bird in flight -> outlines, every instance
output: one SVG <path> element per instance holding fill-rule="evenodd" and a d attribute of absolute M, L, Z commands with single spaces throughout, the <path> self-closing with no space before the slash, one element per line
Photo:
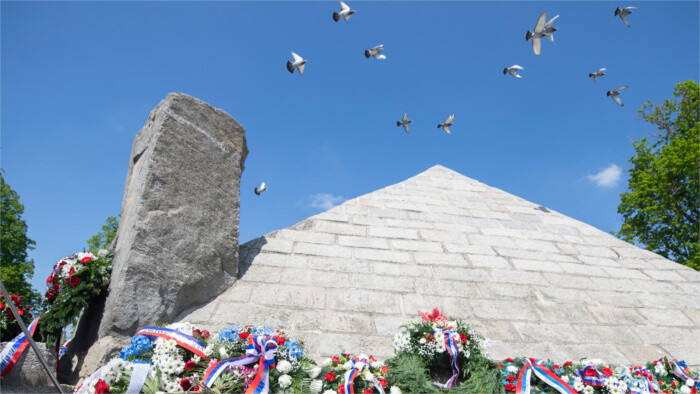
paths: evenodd
<path fill-rule="evenodd" d="M 554 41 L 553 33 L 559 29 L 552 27 L 554 21 L 560 16 L 558 15 L 553 18 L 548 22 L 546 22 L 547 16 L 547 11 L 544 11 L 539 17 L 533 32 L 528 30 L 526 34 L 526 41 L 532 40 L 533 51 L 536 55 L 540 55 L 541 51 L 541 38 L 545 37 L 549 38 L 553 43 Z"/>
<path fill-rule="evenodd" d="M 631 9 L 635 9 L 638 7 L 634 7 L 630 6 L 630 7 L 621 8 L 617 7 L 614 14 L 616 16 L 618 16 L 618 14 L 627 27 L 631 27 L 627 19 L 627 15 L 631 14 L 632 13 Z"/>
<path fill-rule="evenodd" d="M 254 189 L 254 193 L 259 196 L 263 192 L 267 190 L 268 189 L 264 182 L 262 182 L 260 186 L 261 187 L 255 187 Z"/>
<path fill-rule="evenodd" d="M 297 54 L 293 52 L 291 52 L 294 61 L 293 62 L 289 61 L 287 61 L 287 68 L 290 73 L 294 73 L 294 69 L 298 69 L 300 75 L 303 75 L 304 70 L 305 66 L 308 61 L 304 59 L 300 56 Z"/>
<path fill-rule="evenodd" d="M 407 134 L 408 132 L 409 134 L 409 124 L 413 121 L 408 119 L 407 113 L 404 113 L 404 114 L 401 121 L 397 121 L 396 123 L 397 127 L 399 126 L 403 126 Z"/>
<path fill-rule="evenodd" d="M 524 68 L 516 64 L 516 65 L 511 66 L 506 68 L 504 68 L 503 72 L 504 76 L 507 73 L 516 78 L 522 78 L 522 76 L 518 74 L 517 73 L 518 70 L 523 70 Z"/>
<path fill-rule="evenodd" d="M 340 1 L 341 11 L 339 12 L 333 12 L 333 20 L 337 23 L 340 19 L 344 19 L 347 23 L 349 20 L 351 15 L 355 13 L 356 12 L 355 10 L 351 10 L 349 6 L 342 1 Z"/>
<path fill-rule="evenodd" d="M 606 68 L 602 68 L 593 73 L 589 73 L 589 77 L 593 77 L 594 82 L 596 82 L 597 78 L 601 77 L 604 75 L 605 75 Z"/>
<path fill-rule="evenodd" d="M 437 128 L 442 128 L 445 132 L 450 133 L 451 133 L 450 126 L 452 126 L 454 122 L 455 116 L 455 114 L 451 114 L 443 123 L 438 124 Z"/>
<path fill-rule="evenodd" d="M 622 100 L 618 97 L 621 91 L 627 89 L 627 86 L 623 86 L 611 91 L 607 91 L 607 96 L 611 96 L 614 101 L 620 106 L 624 106 Z"/>
<path fill-rule="evenodd" d="M 383 45 L 383 43 L 379 45 L 374 47 L 368 50 L 365 50 L 364 53 L 365 57 L 369 59 L 371 57 L 373 57 L 377 59 L 386 59 L 386 56 L 380 53 L 384 50 Z"/>

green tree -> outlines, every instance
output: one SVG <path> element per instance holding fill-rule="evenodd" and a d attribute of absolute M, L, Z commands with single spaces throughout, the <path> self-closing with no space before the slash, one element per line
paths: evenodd
<path fill-rule="evenodd" d="M 39 305 L 40 295 L 31 286 L 28 281 L 34 275 L 34 261 L 28 258 L 28 250 L 32 250 L 36 242 L 27 236 L 28 226 L 22 218 L 24 207 L 19 201 L 19 196 L 5 181 L 2 172 L 0 172 L 0 198 L 2 206 L 0 213 L 0 277 L 8 292 L 20 296 L 23 304 L 35 307 Z"/>
<path fill-rule="evenodd" d="M 91 237 L 87 241 L 88 247 L 88 251 L 95 253 L 97 253 L 99 249 L 108 249 L 113 240 L 116 235 L 117 230 L 119 221 L 115 216 L 111 216 L 106 219 L 106 224 L 102 226 L 101 231 Z"/>
<path fill-rule="evenodd" d="M 700 113 L 699 103 L 700 87 L 696 82 L 689 80 L 676 85 L 673 92 L 675 99 L 666 99 L 662 105 L 655 105 L 649 100 L 638 112 L 638 116 L 658 128 L 658 133 L 634 142 L 635 154 L 629 161 L 632 165 L 629 182 L 629 191 L 622 194 L 618 212 L 624 217 L 624 222 L 617 236 L 629 242 L 644 244 L 647 249 L 700 271 L 700 242 L 698 229 L 700 212 L 700 124 L 698 120 Z"/>

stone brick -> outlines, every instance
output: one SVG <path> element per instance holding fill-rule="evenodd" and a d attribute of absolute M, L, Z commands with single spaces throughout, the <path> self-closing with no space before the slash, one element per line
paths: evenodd
<path fill-rule="evenodd" d="M 408 218 L 407 212 L 403 210 L 393 209 L 369 208 L 369 215 L 372 217 L 385 218 L 404 219 Z"/>
<path fill-rule="evenodd" d="M 387 240 L 381 238 L 373 237 L 364 237 L 350 236 L 338 235 L 338 244 L 353 247 L 373 248 L 384 249 L 389 249 L 389 244 Z"/>
<path fill-rule="evenodd" d="M 492 346 L 489 352 L 489 356 L 493 359 L 498 360 L 502 360 L 508 357 L 512 357 L 515 355 L 526 355 L 529 357 L 540 359 L 548 359 L 552 357 L 555 347 L 544 341 L 536 343 L 527 343 L 522 341 L 512 342 L 505 342 L 498 340 L 492 340 Z"/>
<path fill-rule="evenodd" d="M 370 227 L 368 230 L 368 235 L 372 237 L 385 238 L 417 239 L 418 239 L 418 234 L 417 230 L 408 228 L 379 227 Z"/>
<path fill-rule="evenodd" d="M 426 229 L 420 229 L 419 232 L 422 239 L 428 241 L 445 242 L 456 243 L 458 244 L 467 242 L 467 239 L 465 235 L 461 233 L 453 231 L 438 230 Z"/>
<path fill-rule="evenodd" d="M 482 269 L 478 269 L 455 267 L 433 267 L 433 270 L 435 278 L 450 279 L 465 281 L 470 281 L 481 282 L 490 280 L 487 272 Z"/>
<path fill-rule="evenodd" d="M 594 322 L 593 318 L 585 309 L 578 305 L 539 301 L 533 304 L 535 308 L 541 316 L 541 321 L 556 323 L 589 323 Z"/>
<path fill-rule="evenodd" d="M 439 296 L 445 296 L 469 298 L 479 297 L 480 294 L 476 284 L 459 280 L 438 279 L 423 277 L 413 278 L 416 293 Z"/>
<path fill-rule="evenodd" d="M 367 290 L 345 289 L 339 289 L 326 293 L 329 309 L 333 310 L 393 314 L 401 314 L 400 299 L 399 294 L 393 293 Z"/>
<path fill-rule="evenodd" d="M 408 212 L 409 219 L 414 220 L 420 220 L 428 222 L 436 222 L 451 223 L 453 222 L 452 217 L 448 215 L 431 213 L 417 212 Z"/>
<path fill-rule="evenodd" d="M 413 278 L 405 277 L 388 277 L 376 275 L 362 274 L 351 274 L 350 279 L 350 286 L 352 287 L 370 290 L 370 289 L 401 292 L 415 292 Z"/>
<path fill-rule="evenodd" d="M 366 334 L 374 332 L 374 321 L 368 314 L 346 313 L 339 314 L 321 310 L 315 310 L 313 311 L 301 311 L 293 313 L 289 328 L 294 330 L 307 331 L 335 332 L 346 333 L 362 333 Z"/>
<path fill-rule="evenodd" d="M 324 308 L 324 295 L 312 286 L 296 286 L 276 284 L 261 284 L 254 287 L 252 291 L 251 299 L 260 304 L 269 305 L 275 305 L 294 306 L 312 308 Z"/>
<path fill-rule="evenodd" d="M 651 323 L 658 326 L 693 326 L 693 323 L 680 310 L 660 309 L 643 308 L 638 310 Z"/>
<path fill-rule="evenodd" d="M 491 277 L 493 282 L 497 282 L 521 284 L 541 284 L 545 282 L 544 276 L 538 272 L 517 271 L 510 269 L 491 269 Z"/>
<path fill-rule="evenodd" d="M 667 327 L 641 326 L 633 327 L 633 329 L 638 335 L 642 337 L 647 344 L 680 344 L 680 346 L 689 346 L 686 344 L 697 343 L 700 341 L 700 330 L 693 330 L 685 328 Z"/>
<path fill-rule="evenodd" d="M 468 258 L 471 263 L 473 267 L 498 268 L 503 268 L 507 269 L 511 268 L 511 264 L 505 258 L 497 256 L 479 255 L 476 254 L 472 255 L 468 254 Z"/>
<path fill-rule="evenodd" d="M 599 246 L 592 246 L 576 245 L 575 247 L 580 251 L 582 255 L 589 256 L 606 258 L 613 259 L 617 258 L 618 256 L 613 250 L 607 247 Z"/>
<path fill-rule="evenodd" d="M 608 277 L 609 275 L 602 269 L 588 264 L 572 263 L 562 262 L 558 264 L 563 268 L 565 272 L 577 275 L 593 276 L 597 276 Z"/>
<path fill-rule="evenodd" d="M 323 233 L 312 231 L 299 231 L 287 229 L 277 232 L 275 235 L 277 238 L 300 242 L 309 243 L 313 243 L 324 244 L 329 245 L 335 243 L 335 235 L 331 234 Z"/>
<path fill-rule="evenodd" d="M 445 248 L 448 252 L 453 253 L 465 253 L 471 256 L 472 255 L 496 255 L 496 253 L 491 247 L 482 245 L 455 244 L 449 243 L 444 243 Z"/>
<path fill-rule="evenodd" d="M 481 292 L 483 298 L 492 299 L 490 298 L 503 299 L 512 299 L 535 300 L 536 296 L 533 290 L 530 286 L 524 285 L 501 283 L 493 283 L 483 282 L 477 284 L 477 285 Z"/>
<path fill-rule="evenodd" d="M 624 326 L 608 326 L 586 325 L 579 324 L 574 326 L 575 329 L 581 337 L 586 338 L 586 343 L 606 343 L 625 344 L 636 344 L 638 345 L 644 343 L 644 340 L 635 333 L 631 328 Z"/>
<path fill-rule="evenodd" d="M 601 257 L 581 255 L 576 257 L 581 261 L 586 264 L 592 265 L 612 267 L 617 267 L 622 268 L 621 264 L 617 261 L 612 259 Z"/>
<path fill-rule="evenodd" d="M 421 277 L 432 277 L 432 268 L 429 266 L 413 264 L 390 263 L 378 262 L 373 262 L 372 267 L 374 274 L 381 276 L 398 276 Z"/>
<path fill-rule="evenodd" d="M 607 267 L 602 268 L 611 275 L 610 276 L 617 278 L 626 279 L 642 279 L 647 280 L 650 278 L 645 275 L 640 271 L 635 269 L 621 268 Z"/>
<path fill-rule="evenodd" d="M 328 258 L 314 258 L 309 260 L 309 267 L 316 270 L 341 272 L 350 273 L 357 273 L 370 272 L 372 264 L 368 262 L 348 259 Z"/>
<path fill-rule="evenodd" d="M 529 239 L 516 239 L 515 241 L 518 248 L 529 250 L 533 250 L 543 252 L 558 253 L 559 249 L 555 245 L 553 242 L 541 241 Z"/>
<path fill-rule="evenodd" d="M 343 247 L 334 245 L 327 245 L 303 243 L 297 243 L 294 248 L 294 253 L 298 254 L 302 254 L 316 256 L 338 257 L 343 258 L 350 258 L 352 255 L 352 249 L 347 247 Z"/>
<path fill-rule="evenodd" d="M 463 298 L 458 298 L 438 296 L 433 296 L 421 294 L 402 294 L 403 307 L 406 312 L 412 319 L 417 315 L 417 311 L 432 311 L 434 307 L 439 307 L 445 315 L 459 319 L 467 320 L 473 316 L 468 300 Z"/>
<path fill-rule="evenodd" d="M 386 222 L 388 226 L 393 227 L 405 229 L 422 228 L 428 229 L 435 228 L 434 222 L 419 220 L 392 219 L 387 218 Z"/>
<path fill-rule="evenodd" d="M 520 301 L 478 300 L 469 300 L 475 315 L 476 316 L 482 318 L 508 320 L 527 320 L 529 321 L 538 320 L 537 314 L 531 304 L 526 302 Z"/>
<path fill-rule="evenodd" d="M 414 261 L 420 264 L 438 265 L 465 266 L 470 266 L 463 257 L 462 255 L 458 254 L 443 253 L 433 252 L 415 252 L 413 255 Z"/>
<path fill-rule="evenodd" d="M 473 234 L 469 234 L 468 238 L 470 242 L 475 245 L 480 245 L 506 247 L 517 247 L 514 242 L 514 241 L 509 238 L 498 236 L 492 236 Z"/>
<path fill-rule="evenodd" d="M 277 283 L 280 281 L 281 271 L 276 267 L 267 266 L 261 265 L 253 265 L 248 269 L 247 269 L 244 275 L 246 281 L 254 282 L 273 283 Z"/>
<path fill-rule="evenodd" d="M 645 365 L 645 363 L 659 358 L 664 352 L 659 346 L 641 344 L 639 343 L 631 344 L 618 343 L 615 345 L 618 350 L 624 354 L 632 365 Z"/>
<path fill-rule="evenodd" d="M 549 287 L 537 286 L 535 288 L 535 292 L 539 293 L 544 301 L 562 302 L 585 303 L 592 303 L 594 302 L 585 291 L 576 289 L 564 289 L 556 287 Z"/>
<path fill-rule="evenodd" d="M 587 308 L 595 318 L 595 320 L 603 324 L 610 325 L 620 325 L 627 326 L 642 325 L 646 324 L 646 320 L 633 308 L 619 308 L 611 306 L 588 306 Z"/>
<path fill-rule="evenodd" d="M 547 261 L 523 260 L 519 259 L 510 259 L 516 269 L 531 271 L 563 272 L 562 268 L 556 263 Z"/>
<path fill-rule="evenodd" d="M 321 287 L 349 287 L 351 282 L 349 275 L 350 274 L 327 271 L 303 269 L 291 269 L 291 268 L 277 273 L 282 273 L 280 280 L 281 283 L 288 284 L 297 285 L 301 284 L 310 286 Z"/>
<path fill-rule="evenodd" d="M 650 278 L 654 280 L 675 281 L 685 281 L 685 278 L 673 271 L 665 270 L 644 270 L 643 272 Z"/>
<path fill-rule="evenodd" d="M 595 288 L 594 281 L 590 278 L 583 276 L 579 275 L 563 274 L 545 273 L 544 276 L 551 285 L 556 286 L 563 288 L 590 289 Z"/>
<path fill-rule="evenodd" d="M 574 330 L 572 326 L 567 324 L 551 324 L 535 323 L 537 324 L 516 322 L 513 324 L 525 342 L 541 342 L 544 340 L 556 343 L 578 343 L 587 342 L 587 339 Z"/>
<path fill-rule="evenodd" d="M 405 252 L 372 249 L 356 248 L 354 250 L 354 255 L 356 259 L 365 260 L 373 260 L 389 262 L 407 263 L 411 260 L 409 254 Z"/>
<path fill-rule="evenodd" d="M 499 228 L 500 226 L 496 220 L 483 218 L 471 217 L 455 217 L 454 221 L 458 224 L 470 226 L 481 229 L 482 228 Z"/>
<path fill-rule="evenodd" d="M 274 238 L 265 238 L 265 243 L 261 246 L 261 251 L 266 252 L 291 253 L 294 244 L 292 241 Z"/>
<path fill-rule="evenodd" d="M 572 360 L 575 362 L 583 358 L 589 358 L 602 359 L 609 363 L 621 365 L 625 365 L 629 364 L 629 360 L 619 351 L 615 347 L 608 344 L 601 345 L 595 344 L 558 344 L 553 352 L 551 357 L 555 359 L 568 361 Z"/>
<path fill-rule="evenodd" d="M 366 227 L 347 223 L 343 223 L 319 220 L 313 220 L 313 230 L 317 232 L 336 234 L 347 235 L 357 235 L 359 236 L 366 235 L 367 231 Z"/>
<path fill-rule="evenodd" d="M 442 252 L 443 250 L 442 245 L 437 242 L 432 242 L 412 240 L 392 240 L 391 243 L 394 249 L 403 250 L 417 251 L 432 252 Z"/>

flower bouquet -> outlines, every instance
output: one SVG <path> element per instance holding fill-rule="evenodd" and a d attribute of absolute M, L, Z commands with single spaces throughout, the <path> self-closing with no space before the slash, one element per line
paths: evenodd
<path fill-rule="evenodd" d="M 388 375 L 402 390 L 417 390 L 431 392 L 431 386 L 447 389 L 455 389 L 467 380 L 472 382 L 466 387 L 459 391 L 490 391 L 500 385 L 499 377 L 496 373 L 495 364 L 486 358 L 484 352 L 489 340 L 477 334 L 461 321 L 446 318 L 437 307 L 432 313 L 419 313 L 423 320 L 402 326 L 402 330 L 396 334 L 393 344 L 397 357 L 391 360 L 390 367 L 398 367 L 397 371 L 393 371 Z M 417 381 L 410 375 L 426 377 Z M 426 384 L 429 378 L 432 384 Z"/>
<path fill-rule="evenodd" d="M 313 379 L 310 383 L 309 388 L 310 393 L 328 393 L 353 394 L 357 393 L 368 394 L 389 392 L 387 379 L 388 367 L 373 357 L 362 354 L 355 356 L 348 354 L 341 354 L 324 360 L 321 366 L 312 367 L 308 375 Z M 398 388 L 394 388 L 391 393 L 401 392 Z"/>
<path fill-rule="evenodd" d="M 4 298 L 2 294 L 0 294 L 0 341 L 9 341 L 19 334 L 21 330 L 7 302 Z M 26 306 L 22 304 L 20 297 L 14 294 L 10 294 L 11 301 L 15 306 L 20 317 L 26 321 L 31 321 L 32 318 L 29 305 Z"/>
<path fill-rule="evenodd" d="M 572 362 L 568 361 L 560 366 L 550 361 L 538 360 L 530 358 L 507 358 L 503 362 L 498 364 L 501 376 L 501 382 L 506 392 L 516 391 L 517 387 L 520 387 L 522 391 L 547 392 L 554 390 L 561 392 L 576 393 L 571 385 L 575 371 Z"/>
<path fill-rule="evenodd" d="M 40 328 L 45 340 L 53 342 L 58 340 L 64 327 L 75 323 L 83 308 L 87 307 L 93 298 L 101 294 L 109 285 L 111 269 L 111 259 L 103 249 L 97 256 L 90 252 L 73 254 L 61 260 L 54 265 L 52 272 L 46 280 L 47 290 L 45 294 L 45 302 L 47 306 L 41 317 L 42 324 Z"/>
<path fill-rule="evenodd" d="M 173 392 L 210 390 L 221 393 L 247 393 L 266 389 L 271 392 L 294 393 L 302 391 L 302 386 L 308 384 L 307 371 L 313 366 L 313 362 L 303 356 L 304 343 L 288 337 L 284 332 L 264 327 L 247 326 L 241 329 L 233 326 L 214 333 L 199 329 L 188 323 L 176 323 L 165 327 L 147 327 L 139 331 L 132 339 L 131 346 L 122 350 L 119 357 L 112 360 L 84 382 L 75 392 L 81 393 L 126 392 L 128 388 L 149 393 L 158 391 Z"/>

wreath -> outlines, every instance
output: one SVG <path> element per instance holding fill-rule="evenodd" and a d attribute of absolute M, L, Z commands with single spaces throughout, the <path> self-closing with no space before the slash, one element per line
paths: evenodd
<path fill-rule="evenodd" d="M 9 341 L 20 333 L 21 329 L 14 316 L 8 303 L 0 293 L 0 341 L 4 342 Z M 11 301 L 15 306 L 19 316 L 24 319 L 32 321 L 32 315 L 30 311 L 31 307 L 30 305 L 24 305 L 21 301 L 21 297 L 14 294 L 9 294 Z"/>
<path fill-rule="evenodd" d="M 461 321 L 447 318 L 437 308 L 431 313 L 420 313 L 422 321 L 405 324 L 394 338 L 394 349 L 397 357 L 386 361 L 389 368 L 387 378 L 395 385 L 406 392 L 437 393 L 448 390 L 460 393 L 477 392 L 491 393 L 503 391 L 497 365 L 483 354 L 489 340 L 477 334 Z"/>
<path fill-rule="evenodd" d="M 319 366 L 314 368 L 309 375 L 313 379 L 309 385 L 309 393 L 333 393 L 346 394 L 399 393 L 398 388 L 388 389 L 389 383 L 386 377 L 389 370 L 387 366 L 373 357 L 362 354 L 353 356 L 349 354 L 342 354 L 326 359 Z"/>

